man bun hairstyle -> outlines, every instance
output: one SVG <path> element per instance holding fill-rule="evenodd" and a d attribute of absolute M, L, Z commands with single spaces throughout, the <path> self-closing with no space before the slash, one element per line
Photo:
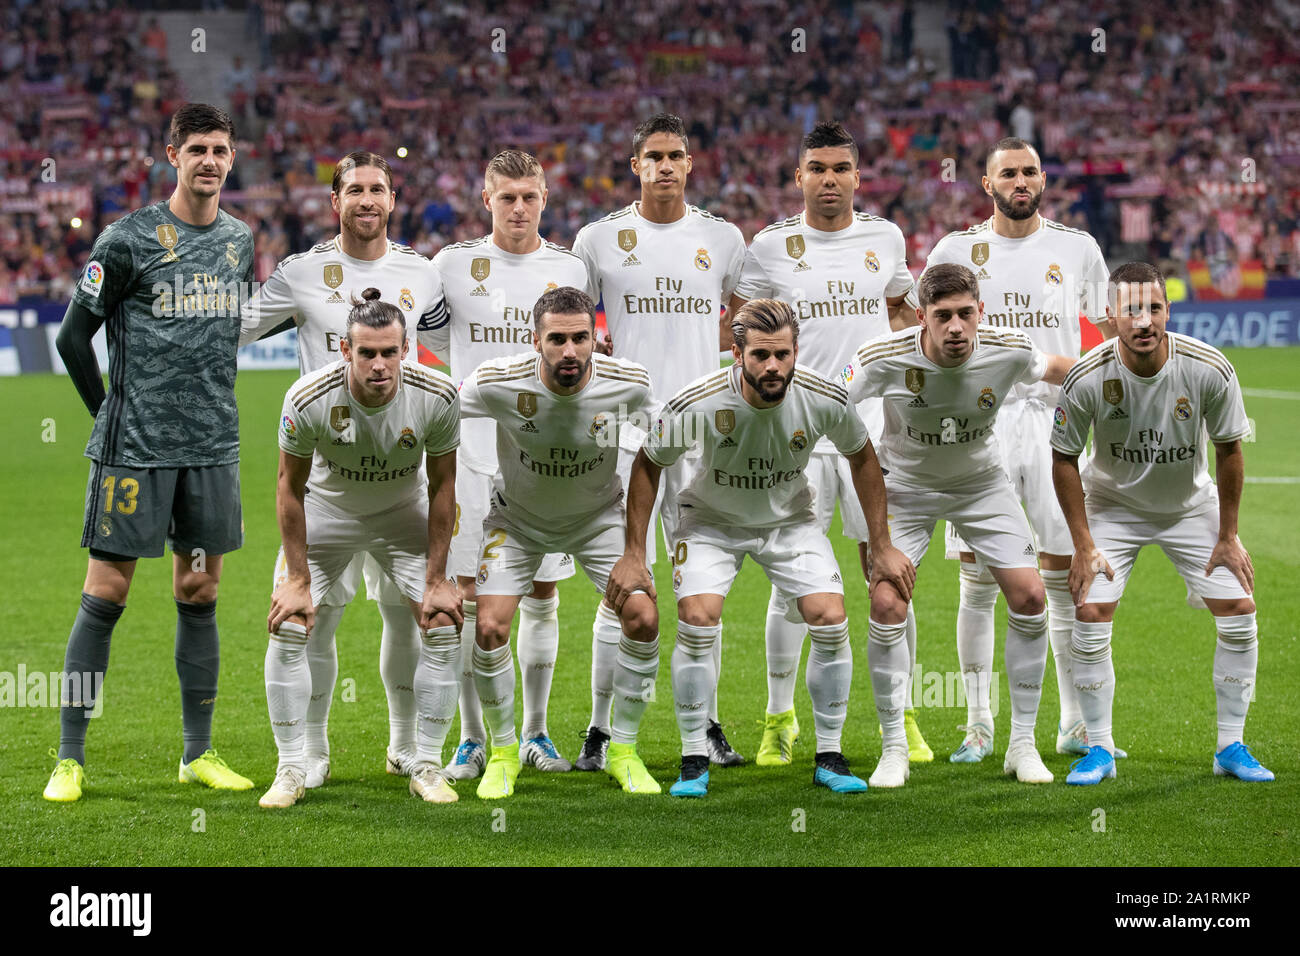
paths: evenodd
<path fill-rule="evenodd" d="M 547 290 L 541 295 L 533 307 L 534 328 L 540 335 L 542 319 L 545 314 L 573 314 L 584 313 L 588 315 L 593 332 L 595 330 L 596 303 L 582 290 L 567 285 Z"/>
<path fill-rule="evenodd" d="M 346 330 L 346 338 L 350 345 L 353 341 L 352 330 L 355 325 L 362 325 L 374 329 L 383 329 L 396 322 L 401 327 L 405 339 L 405 320 L 400 310 L 392 304 L 380 301 L 381 292 L 378 288 L 370 287 L 362 292 L 360 300 L 353 294 L 350 299 L 352 306 L 347 319 Z"/>
<path fill-rule="evenodd" d="M 781 300 L 760 298 L 748 301 L 737 310 L 731 318 L 731 329 L 736 345 L 744 352 L 750 332 L 773 334 L 787 327 L 792 331 L 792 342 L 797 345 L 799 325 L 793 311 L 789 305 Z"/>
<path fill-rule="evenodd" d="M 926 269 L 917 284 L 918 303 L 923 310 L 938 300 L 951 296 L 969 293 L 977 303 L 981 300 L 976 275 L 969 269 L 959 264 L 944 263 L 932 266 Z"/>

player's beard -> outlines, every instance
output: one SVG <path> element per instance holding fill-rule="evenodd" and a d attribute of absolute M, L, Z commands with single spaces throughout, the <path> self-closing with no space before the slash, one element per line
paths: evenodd
<path fill-rule="evenodd" d="M 586 374 L 592 363 L 590 355 L 585 363 L 577 363 L 575 372 L 572 366 L 567 369 L 562 368 L 560 364 L 545 363 L 550 377 L 562 388 L 572 388 L 578 385 Z"/>
<path fill-rule="evenodd" d="M 1035 194 L 1031 195 L 1028 205 L 1022 208 L 1017 208 L 1011 200 L 994 190 L 993 196 L 996 207 L 1009 219 L 1020 221 L 1031 218 L 1037 211 L 1042 197 L 1042 190 Z"/>
<path fill-rule="evenodd" d="M 788 376 L 773 378 L 760 378 L 752 375 L 742 367 L 742 376 L 746 382 L 762 401 L 772 404 L 782 402 L 795 373 L 793 368 Z M 765 391 L 760 384 L 765 382 L 770 383 L 776 381 L 781 381 L 779 392 L 772 394 Z"/>
<path fill-rule="evenodd" d="M 377 207 L 375 211 L 377 218 L 374 227 L 367 229 L 358 223 L 359 210 L 354 209 L 349 212 L 343 223 L 343 228 L 350 233 L 353 237 L 362 242 L 371 241 L 386 234 L 388 218 L 388 214 L 384 209 Z"/>

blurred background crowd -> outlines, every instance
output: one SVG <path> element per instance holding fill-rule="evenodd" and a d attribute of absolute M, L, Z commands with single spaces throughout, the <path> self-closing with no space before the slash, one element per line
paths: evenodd
<path fill-rule="evenodd" d="M 1188 294 L 1209 297 L 1263 295 L 1266 282 L 1300 274 L 1300 3 L 1192 0 L 1139 4 L 1118 0 L 970 0 L 963 2 L 790 3 L 785 0 L 638 0 L 634 3 L 425 0 L 219 0 L 179 14 L 165 4 L 6 0 L 0 23 L 0 305 L 31 298 L 65 300 L 97 233 L 122 213 L 168 196 L 175 181 L 163 151 L 167 118 L 186 99 L 228 107 L 238 129 L 237 158 L 222 204 L 254 227 L 260 280 L 283 258 L 337 232 L 327 187 L 338 156 L 362 147 L 393 158 L 399 196 L 389 234 L 426 254 L 490 228 L 480 200 L 483 166 L 496 151 L 511 145 L 537 153 L 546 167 L 551 200 L 541 227 L 546 238 L 569 246 L 579 227 L 637 198 L 640 189 L 628 166 L 632 128 L 644 116 L 665 109 L 686 120 L 694 162 L 687 199 L 737 224 L 746 236 L 802 208 L 793 180 L 798 140 L 818 119 L 841 119 L 861 144 L 859 208 L 895 220 L 909 240 L 909 264 L 918 272 L 937 239 L 991 214 L 979 181 L 988 144 L 1009 133 L 1037 144 L 1049 178 L 1042 213 L 1095 235 L 1107 257 L 1143 257 L 1186 279 Z"/>

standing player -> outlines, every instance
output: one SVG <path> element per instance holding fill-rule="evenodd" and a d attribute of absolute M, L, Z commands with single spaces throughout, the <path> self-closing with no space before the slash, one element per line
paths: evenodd
<path fill-rule="evenodd" d="M 680 496 L 681 511 L 674 536 L 674 579 L 679 623 L 672 663 L 673 694 L 682 742 L 681 776 L 669 792 L 680 797 L 705 797 L 709 783 L 705 705 L 716 684 L 712 646 L 718 639 L 723 602 L 747 554 L 759 563 L 775 585 L 793 598 L 813 638 L 806 674 L 817 736 L 814 782 L 837 792 L 862 792 L 867 784 L 851 774 L 840 747 L 852 676 L 852 656 L 840 574 L 829 540 L 814 524 L 814 493 L 804 473 L 816 442 L 825 434 L 848 460 L 856 495 L 869 523 L 875 553 L 873 571 L 909 596 L 915 571 L 890 543 L 882 475 L 865 427 L 842 387 L 796 367 L 799 326 L 789 305 L 776 299 L 755 299 L 732 315 L 734 365 L 701 378 L 671 398 L 634 464 L 629 494 L 627 551 L 611 580 L 610 597 L 615 603 L 645 575 L 643 544 L 661 470 L 698 445 L 703 461 Z"/>
<path fill-rule="evenodd" d="M 424 341 L 444 355 L 449 347 L 451 369 L 460 380 L 484 362 L 516 354 L 532 340 L 532 305 L 547 288 L 585 286 L 586 267 L 574 253 L 540 238 L 539 225 L 548 197 L 544 172 L 536 158 L 519 150 L 505 150 L 492 159 L 486 169 L 482 202 L 492 215 L 492 234 L 443 248 L 433 259 L 446 294 L 449 322 Z M 460 586 L 466 623 L 462 630 L 460 704 L 461 742 L 447 771 L 454 779 L 468 779 L 483 772 L 486 738 L 472 667 L 476 615 L 475 580 L 493 479 L 499 467 L 492 422 L 472 418 L 464 423 L 457 475 L 457 522 L 448 565 Z M 524 715 L 522 761 L 547 771 L 568 771 L 573 766 L 559 754 L 548 733 L 546 714 L 558 648 L 558 595 L 555 582 L 573 575 L 572 559 L 565 555 L 547 555 L 530 592 L 520 600 L 518 650 L 523 682 Z"/>
<path fill-rule="evenodd" d="M 743 274 L 729 307 L 733 312 L 750 299 L 773 296 L 792 306 L 800 327 L 800 366 L 832 378 L 852 359 L 856 343 L 915 324 L 915 311 L 904 302 L 914 283 L 907 267 L 905 239 L 895 223 L 853 210 L 853 198 L 860 181 L 857 144 L 840 123 L 820 123 L 802 140 L 795 182 L 804 195 L 804 213 L 766 227 L 756 235 L 746 256 Z M 805 632 L 803 620 L 786 597 L 772 587 L 766 625 L 768 700 L 765 727 L 756 761 L 761 767 L 789 764 L 799 725 L 794 710 L 794 691 Z M 864 574 L 868 579 L 870 554 L 865 517 L 860 510 L 847 461 L 825 436 L 815 446 L 806 474 L 814 491 L 819 530 L 828 533 L 838 499 L 845 534 L 857 540 Z M 919 763 L 934 759 L 916 723 L 914 710 L 908 708 L 905 719 L 910 759 Z M 872 399 L 859 408 L 870 435 L 878 441 L 883 424 L 880 401 Z M 915 619 L 909 603 L 908 644 L 915 663 Z"/>
<path fill-rule="evenodd" d="M 1043 352 L 1075 357 L 1081 353 L 1080 311 L 1107 336 L 1114 334 L 1103 310 L 1107 270 L 1098 245 L 1091 236 L 1043 217 L 1037 212 L 1046 183 L 1037 151 L 1024 140 L 1011 137 L 996 142 L 987 159 L 982 187 L 995 203 L 990 219 L 941 239 L 927 259 L 927 268 L 945 262 L 975 269 L 985 305 L 984 322 L 993 327 L 1020 330 Z M 1047 598 L 1050 640 L 1056 667 L 1060 706 L 1057 753 L 1084 753 L 1087 736 L 1070 675 L 1069 640 L 1075 612 L 1067 581 L 1071 558 L 1070 535 L 1052 489 L 1048 437 L 1059 390 L 1053 383 L 1018 384 L 998 415 L 996 427 L 1004 465 L 1034 531 Z M 994 648 L 994 608 L 999 586 L 948 526 L 949 548 L 961 556 L 957 646 L 968 702 L 966 737 L 950 758 L 954 762 L 977 762 L 993 750 L 994 724 L 989 702 Z"/>
<path fill-rule="evenodd" d="M 975 276 L 964 266 L 945 264 L 929 267 L 918 282 L 921 326 L 866 343 L 840 375 L 852 399 L 883 397 L 885 422 L 880 460 L 886 474 L 892 535 L 909 559 L 919 565 L 939 519 L 953 523 L 1005 594 L 1009 608 L 1005 656 L 1012 708 L 1011 733 L 1003 771 L 1027 783 L 1049 783 L 1053 779 L 1036 750 L 1034 731 L 1047 648 L 1044 586 L 1036 571 L 1036 550 L 1026 517 L 1003 470 L 993 421 L 1012 386 L 1044 380 L 1059 384 L 1075 359 L 1042 353 L 1022 332 L 979 326 L 983 309 Z M 871 786 L 898 787 L 906 783 L 910 770 L 902 714 L 911 666 L 905 643 L 906 600 L 886 588 L 872 594 L 868 648 L 873 688 L 884 737 L 880 761 L 870 780 Z"/>
<path fill-rule="evenodd" d="M 1212 772 L 1249 781 L 1272 781 L 1275 776 L 1253 757 L 1242 739 L 1255 681 L 1258 651 L 1252 561 L 1236 535 L 1244 469 L 1241 441 L 1251 432 L 1235 370 L 1219 351 L 1190 337 L 1164 331 L 1168 316 L 1163 276 L 1153 265 L 1135 261 L 1118 267 L 1110 277 L 1116 296 L 1112 317 L 1119 336 L 1093 349 L 1065 379 L 1052 433 L 1055 486 L 1073 537 L 1074 553 L 1069 586 L 1078 607 L 1073 634 L 1074 679 L 1088 730 L 1090 749 L 1070 770 L 1066 783 L 1086 786 L 1116 775 L 1111 722 L 1116 679 L 1110 653 L 1113 618 L 1138 551 L 1146 544 L 1158 544 L 1214 617 L 1218 638 L 1213 665 L 1218 734 Z M 1095 451 L 1081 477 L 1077 463 L 1091 427 Z M 1206 435 L 1215 447 L 1217 488 L 1207 472 Z"/>
<path fill-rule="evenodd" d="M 280 428 L 280 461 L 276 500 L 283 552 L 268 617 L 269 640 L 265 664 L 268 708 L 279 756 L 275 782 L 259 802 L 264 808 L 286 808 L 303 796 L 309 756 L 304 725 L 312 689 L 306 646 L 320 602 L 361 551 L 369 553 L 387 576 L 399 583 L 423 637 L 413 682 L 417 711 L 415 762 L 410 773 L 410 792 L 430 802 L 447 803 L 458 799 L 441 772 L 441 750 L 454 713 L 460 608 L 454 582 L 445 577 L 445 564 L 454 516 L 454 474 L 459 431 L 459 407 L 455 388 L 445 375 L 403 362 L 410 346 L 406 316 L 397 306 L 381 301 L 378 288 L 368 288 L 349 314 L 340 347 L 344 359 L 301 377 L 285 395 Z"/>
<path fill-rule="evenodd" d="M 217 695 L 219 644 L 215 610 L 223 555 L 242 546 L 238 459 L 238 414 L 234 391 L 240 304 L 252 280 L 253 240 L 248 226 L 219 209 L 220 191 L 234 162 L 234 127 L 226 112 L 204 104 L 185 104 L 172 116 L 166 153 L 177 173 L 177 186 L 170 199 L 137 210 L 116 221 L 97 238 L 56 342 L 79 394 L 96 419 L 85 453 L 91 460 L 82 543 L 90 552 L 80 608 L 68 639 L 64 674 L 104 674 L 113 630 L 122 613 L 138 557 L 159 557 L 169 542 L 173 552 L 173 590 L 178 614 L 174 656 L 180 685 L 184 748 L 178 779 L 220 789 L 250 789 L 252 782 L 231 770 L 211 747 L 211 721 Z M 55 802 L 76 801 L 83 792 L 87 714 L 93 709 L 97 680 L 71 700 L 66 675 L 61 703 L 59 760 L 43 794 Z M 106 394 L 90 340 L 106 324 L 110 362 L 109 390 Z"/>
<path fill-rule="evenodd" d="M 348 153 L 335 167 L 330 202 L 340 221 L 340 233 L 332 239 L 284 260 L 244 309 L 241 344 L 265 336 L 290 321 L 297 325 L 300 370 L 303 375 L 337 363 L 353 298 L 369 287 L 379 288 L 383 301 L 396 304 L 402 314 L 408 342 L 407 361 L 419 364 L 414 340 L 418 324 L 437 327 L 446 321 L 441 284 L 426 259 L 412 249 L 387 239 L 387 225 L 396 200 L 390 167 L 384 158 L 367 150 Z M 312 676 L 312 695 L 306 718 L 307 788 L 320 787 L 329 776 L 328 718 L 338 669 L 335 633 L 364 573 L 368 594 L 377 601 L 382 621 L 380 668 L 389 708 L 389 740 L 386 766 L 389 773 L 409 775 L 415 747 L 416 705 L 412 683 L 422 644 L 402 589 L 382 573 L 373 559 L 360 552 L 329 593 L 323 595 L 306 652 Z"/>
<path fill-rule="evenodd" d="M 585 262 L 589 276 L 587 290 L 594 301 L 602 299 L 615 355 L 646 366 L 660 402 L 698 378 L 718 369 L 717 352 L 731 347 L 729 321 L 719 315 L 738 283 L 745 256 L 744 238 L 737 227 L 684 201 L 686 182 L 693 165 L 684 123 L 677 115 L 659 113 L 640 124 L 634 132 L 631 168 L 641 183 L 641 200 L 584 227 L 575 239 L 574 250 Z M 603 765 L 619 633 L 618 621 L 607 611 L 599 611 L 593 635 L 592 715 L 578 769 L 595 770 Z M 709 699 L 709 757 L 720 765 L 740 764 L 745 759 L 731 748 L 720 725 L 715 692 Z M 665 493 L 671 504 L 661 510 L 666 541 L 673 540 L 676 491 L 688 481 L 690 461 L 666 472 Z M 641 436 L 632 428 L 624 430 L 618 471 L 626 485 Z M 652 530 L 646 547 L 650 565 L 656 561 L 656 544 Z M 721 672 L 721 640 L 714 643 L 715 672 Z"/>
<path fill-rule="evenodd" d="M 508 640 L 515 609 L 532 586 L 547 553 L 572 553 L 597 589 L 604 592 L 611 569 L 623 553 L 623 489 L 616 468 L 620 408 L 647 418 L 654 407 L 649 377 L 642 366 L 594 353 L 595 303 L 578 288 L 562 287 L 545 292 L 532 308 L 535 352 L 488 361 L 462 382 L 462 415 L 494 419 L 500 467 L 483 529 L 484 541 L 477 573 L 477 630 L 473 656 L 474 677 L 492 739 L 491 754 L 477 791 L 484 800 L 511 796 L 520 767 L 520 749 L 515 734 L 514 709 L 515 673 Z M 652 584 L 614 605 L 601 605 L 623 628 L 616 656 L 611 730 L 606 769 L 628 793 L 660 793 L 635 750 L 638 728 L 658 672 L 658 620 Z"/>

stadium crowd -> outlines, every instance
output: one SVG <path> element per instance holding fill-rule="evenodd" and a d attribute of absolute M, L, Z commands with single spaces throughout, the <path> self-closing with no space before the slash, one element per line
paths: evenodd
<path fill-rule="evenodd" d="M 636 198 L 638 186 L 627 167 L 632 123 L 662 107 L 686 118 L 695 165 L 687 199 L 737 224 L 746 237 L 800 207 L 792 182 L 797 141 L 820 118 L 844 119 L 862 146 L 860 208 L 888 217 L 903 229 L 913 270 L 943 233 L 986 217 L 988 202 L 978 184 L 983 147 L 1009 132 L 1039 144 L 1049 179 L 1043 214 L 1094 234 L 1104 251 L 1180 266 L 1192 257 L 1216 265 L 1257 258 L 1269 277 L 1300 276 L 1300 102 L 1300 4 L 1282 0 L 1263 8 L 1230 0 L 1176 0 L 1159 8 L 1109 0 L 949 2 L 947 63 L 936 62 L 917 45 L 917 4 L 899 0 L 870 4 L 649 0 L 617 13 L 596 0 L 557 0 L 543 9 L 521 0 L 468 5 L 400 0 L 367 3 L 249 0 L 244 48 L 222 79 L 241 138 L 226 205 L 255 228 L 259 280 L 282 258 L 336 232 L 326 187 L 336 158 L 354 148 L 393 156 L 399 193 L 391 234 L 426 255 L 487 230 L 479 195 L 485 158 L 511 144 L 536 153 L 546 165 L 551 198 L 541 232 L 567 246 L 584 224 Z M 68 0 L 57 4 L 8 3 L 0 22 L 0 304 L 31 297 L 65 300 L 95 236 L 118 215 L 169 194 L 174 178 L 159 149 L 165 120 L 186 97 L 184 66 L 166 61 L 166 35 L 151 12 Z"/>

